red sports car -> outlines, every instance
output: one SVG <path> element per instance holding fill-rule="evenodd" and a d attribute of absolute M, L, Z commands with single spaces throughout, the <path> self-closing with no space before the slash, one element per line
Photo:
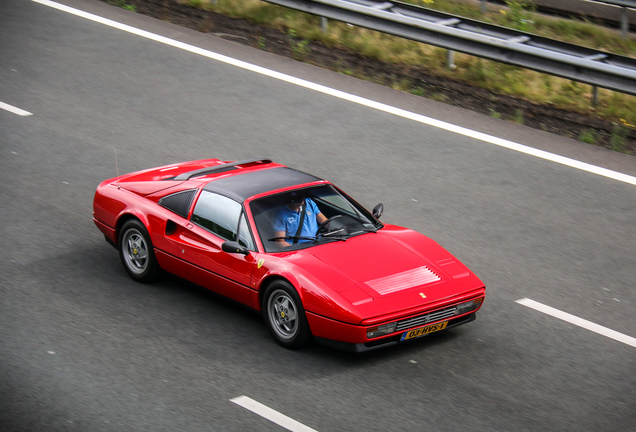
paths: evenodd
<path fill-rule="evenodd" d="M 287 348 L 301 347 L 312 340 L 351 351 L 364 351 L 413 339 L 473 321 L 484 299 L 485 287 L 479 278 L 436 242 L 412 230 L 379 222 L 383 207 L 380 203 L 371 213 L 330 182 L 267 160 L 247 160 L 232 162 L 210 159 L 170 165 L 124 175 L 102 182 L 96 189 L 93 220 L 109 242 L 117 248 L 126 271 L 136 281 L 149 282 L 165 270 L 262 312 L 266 325 L 276 341 Z"/>

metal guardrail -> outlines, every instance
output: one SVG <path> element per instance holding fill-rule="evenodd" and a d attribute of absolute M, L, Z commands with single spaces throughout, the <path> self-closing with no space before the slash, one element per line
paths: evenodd
<path fill-rule="evenodd" d="M 621 20 L 621 28 L 623 37 L 626 38 L 629 31 L 629 25 L 627 8 L 636 9 L 636 0 L 592 0 L 592 2 L 600 3 L 604 3 L 604 4 L 622 7 Z"/>
<path fill-rule="evenodd" d="M 586 14 L 583 9 L 588 11 L 588 15 L 595 18 L 595 12 L 589 13 L 591 11 L 598 10 L 601 16 L 607 19 L 609 15 L 613 15 L 610 10 L 620 8 L 620 18 L 615 20 L 620 23 L 623 38 L 627 38 L 630 26 L 629 21 L 629 14 L 633 15 L 636 10 L 636 0 L 532 0 L 535 5 L 540 8 L 543 7 L 551 9 L 569 12 L 575 15 Z M 486 13 L 487 10 L 486 3 L 506 4 L 506 0 L 480 0 L 482 13 Z M 582 10 L 575 9 L 577 2 Z M 629 12 L 630 8 L 632 12 Z"/>
<path fill-rule="evenodd" d="M 636 8 L 636 0 L 591 0 L 591 1 L 600 3 L 604 3 L 623 7 Z"/>
<path fill-rule="evenodd" d="M 636 0 L 587 0 L 594 3 L 602 3 L 610 5 L 620 6 L 621 7 L 636 8 Z M 491 0 L 489 0 L 479 0 L 482 2 L 487 2 Z M 501 3 L 505 3 L 505 1 L 501 1 Z"/>
<path fill-rule="evenodd" d="M 374 0 L 264 0 L 271 3 L 328 18 L 440 47 L 577 81 L 627 94 L 636 95 L 636 59 L 590 49 L 498 26 L 396 1 Z"/>

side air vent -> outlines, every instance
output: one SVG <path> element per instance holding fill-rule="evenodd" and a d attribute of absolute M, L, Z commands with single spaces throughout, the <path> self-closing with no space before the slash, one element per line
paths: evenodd
<path fill-rule="evenodd" d="M 165 231 L 166 236 L 170 236 L 175 233 L 177 226 L 175 222 L 171 220 L 167 220 L 166 222 L 166 226 Z"/>
<path fill-rule="evenodd" d="M 159 200 L 159 205 L 175 213 L 184 218 L 187 218 L 190 207 L 193 199 L 197 191 L 198 190 L 194 189 L 180 192 L 164 197 Z"/>

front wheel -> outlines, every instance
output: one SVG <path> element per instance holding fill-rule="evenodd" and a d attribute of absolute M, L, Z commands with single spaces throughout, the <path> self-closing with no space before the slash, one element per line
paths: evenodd
<path fill-rule="evenodd" d="M 149 282 L 155 279 L 159 272 L 159 266 L 156 259 L 151 241 L 147 230 L 141 222 L 135 219 L 131 219 L 124 224 L 120 232 L 119 245 L 120 258 L 123 265 L 130 276 L 135 280 L 141 282 Z"/>
<path fill-rule="evenodd" d="M 265 322 L 270 332 L 276 341 L 281 345 L 288 348 L 297 348 L 305 346 L 311 341 L 311 334 L 302 304 L 296 290 L 288 283 L 284 281 L 275 281 L 266 288 L 263 298 L 263 311 Z"/>

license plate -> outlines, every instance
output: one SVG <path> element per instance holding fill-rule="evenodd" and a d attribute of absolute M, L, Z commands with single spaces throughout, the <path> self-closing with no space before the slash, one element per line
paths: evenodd
<path fill-rule="evenodd" d="M 448 321 L 443 322 L 427 326 L 411 330 L 408 331 L 402 334 L 401 341 L 407 340 L 409 339 L 421 337 L 436 331 L 442 330 L 448 325 Z"/>

